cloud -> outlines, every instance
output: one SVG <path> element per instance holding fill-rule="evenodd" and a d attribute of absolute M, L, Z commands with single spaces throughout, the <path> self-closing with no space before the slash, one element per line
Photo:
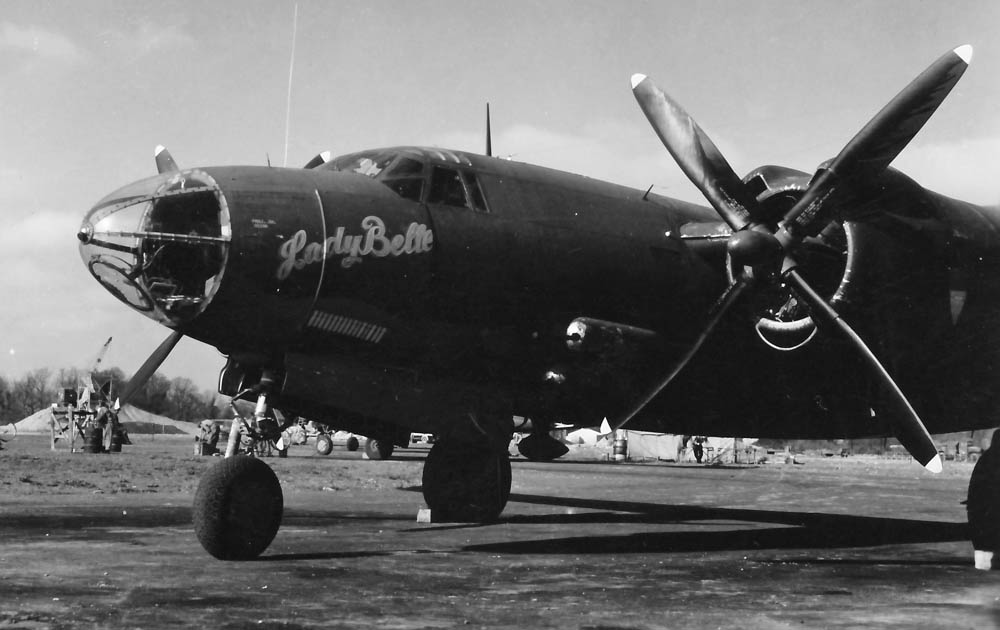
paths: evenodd
<path fill-rule="evenodd" d="M 892 166 L 907 174 L 923 186 L 938 193 L 973 203 L 988 205 L 994 205 L 1000 202 L 1000 168 L 997 164 L 1000 157 L 1000 136 L 985 136 L 979 138 L 958 140 L 951 142 L 919 145 L 915 143 L 904 150 L 894 162 Z"/>
<path fill-rule="evenodd" d="M 641 120 L 635 125 L 614 121 L 591 123 L 573 133 L 565 133 L 526 124 L 514 124 L 493 135 L 493 155 L 569 172 L 643 190 L 652 184 L 656 193 L 704 205 L 704 198 L 678 167 L 654 133 Z M 482 153 L 485 140 L 482 132 L 446 134 L 436 139 L 435 144 L 442 147 Z"/>
<path fill-rule="evenodd" d="M 162 51 L 176 51 L 182 49 L 191 49 L 195 47 L 195 39 L 179 24 L 165 24 L 143 16 L 130 23 L 128 30 L 106 31 L 102 37 L 105 44 L 130 57 L 142 57 Z"/>
<path fill-rule="evenodd" d="M 40 210 L 10 221 L 0 233 L 0 268 L 3 272 L 4 304 L 0 311 L 0 377 L 18 378 L 28 371 L 39 368 L 84 367 L 109 335 L 115 339 L 105 365 L 117 365 L 128 373 L 135 370 L 169 331 L 118 302 L 90 276 L 80 258 L 75 237 L 82 215 L 48 210 Z M 211 387 L 225 361 L 214 348 L 189 339 L 181 343 L 160 370 L 168 378 L 179 376 L 191 377 L 202 387 Z"/>
<path fill-rule="evenodd" d="M 0 25 L 0 50 L 11 50 L 17 52 L 27 53 L 40 58 L 74 63 L 83 60 L 89 55 L 66 36 L 34 26 L 26 26 L 3 21 Z"/>

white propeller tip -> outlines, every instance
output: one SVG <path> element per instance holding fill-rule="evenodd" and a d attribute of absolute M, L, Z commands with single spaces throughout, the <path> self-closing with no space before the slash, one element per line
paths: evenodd
<path fill-rule="evenodd" d="M 973 47 L 970 45 L 964 45 L 954 49 L 954 53 L 962 59 L 966 64 L 970 64 L 972 59 L 973 53 Z"/>
<path fill-rule="evenodd" d="M 925 468 L 932 473 L 936 474 L 941 473 L 943 469 L 942 462 L 940 455 L 935 455 L 935 457 L 926 464 Z"/>
<path fill-rule="evenodd" d="M 161 153 L 167 149 L 162 145 L 157 145 L 154 150 L 154 156 L 158 156 Z"/>
<path fill-rule="evenodd" d="M 645 74 L 637 73 L 632 75 L 631 79 L 631 83 L 632 89 L 635 89 L 637 85 L 647 78 Z"/>

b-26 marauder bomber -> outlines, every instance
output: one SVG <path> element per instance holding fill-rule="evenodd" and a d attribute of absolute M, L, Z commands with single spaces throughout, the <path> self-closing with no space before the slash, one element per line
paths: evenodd
<path fill-rule="evenodd" d="M 1000 394 L 992 378 L 1000 366 L 1000 212 L 931 193 L 889 165 L 946 98 L 969 64 L 972 49 L 965 45 L 943 55 L 893 98 L 838 154 L 811 173 L 764 165 L 739 178 L 693 118 L 642 74 L 632 77 L 633 94 L 665 146 L 712 206 L 704 207 L 564 172 L 467 152 L 415 147 L 374 149 L 329 159 L 322 153 L 302 168 L 240 166 L 181 169 L 162 147 L 155 153 L 159 174 L 116 190 L 92 207 L 79 230 L 80 252 L 89 272 L 114 296 L 172 331 L 138 371 L 122 397 L 131 397 L 185 334 L 215 347 L 228 358 L 219 379 L 220 394 L 257 401 L 253 418 L 234 423 L 226 458 L 205 473 L 195 497 L 194 517 L 197 536 L 208 553 L 222 559 L 253 559 L 267 548 L 280 526 L 283 501 L 279 480 L 266 463 L 235 453 L 241 431 L 256 439 L 277 439 L 283 418 L 327 418 L 336 427 L 401 445 L 413 431 L 438 435 L 423 467 L 423 496 L 435 520 L 486 521 L 498 518 L 510 494 L 511 470 L 507 452 L 515 415 L 531 418 L 535 453 L 559 454 L 548 432 L 556 422 L 595 427 L 607 416 L 612 426 L 684 434 L 804 438 L 896 437 L 919 463 L 936 472 L 942 465 L 930 433 L 994 427 Z"/>

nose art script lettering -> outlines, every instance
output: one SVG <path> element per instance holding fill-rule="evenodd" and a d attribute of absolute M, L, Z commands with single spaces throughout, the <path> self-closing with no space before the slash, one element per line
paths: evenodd
<path fill-rule="evenodd" d="M 384 220 L 371 214 L 361 221 L 362 234 L 347 234 L 345 227 L 338 227 L 333 235 L 321 242 L 307 242 L 306 230 L 299 230 L 279 247 L 280 262 L 276 274 L 279 280 L 285 280 L 292 272 L 334 256 L 343 256 L 340 263 L 343 268 L 348 268 L 368 256 L 380 258 L 391 256 L 396 257 L 406 254 L 428 253 L 433 247 L 433 231 L 423 224 L 411 223 L 405 232 L 391 236 L 387 235 Z"/>

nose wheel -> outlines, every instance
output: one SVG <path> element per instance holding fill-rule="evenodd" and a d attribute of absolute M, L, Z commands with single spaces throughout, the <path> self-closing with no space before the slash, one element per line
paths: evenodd
<path fill-rule="evenodd" d="M 271 468 L 261 460 L 243 455 L 238 455 L 220 461 L 204 474 L 197 489 L 193 506 L 194 528 L 199 541 L 208 553 L 221 560 L 250 560 L 259 556 L 273 540 L 280 526 L 283 512 L 283 496 L 280 483 Z"/>

